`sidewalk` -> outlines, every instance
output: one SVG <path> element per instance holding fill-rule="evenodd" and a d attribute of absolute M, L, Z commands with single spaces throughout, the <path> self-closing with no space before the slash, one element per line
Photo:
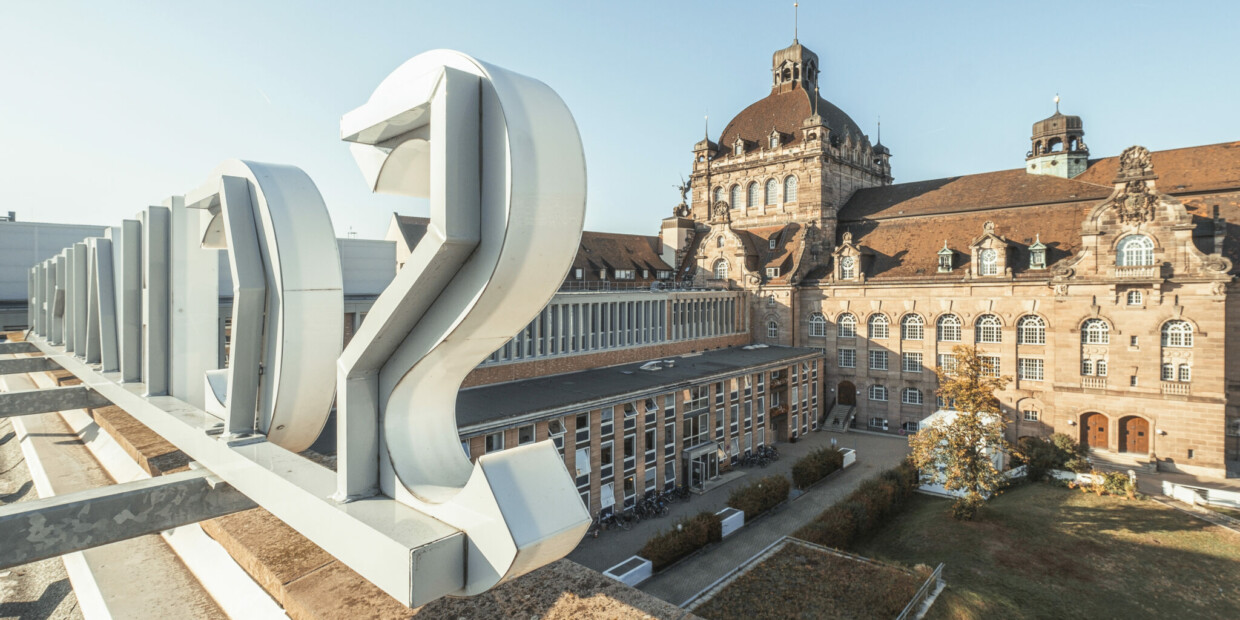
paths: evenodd
<path fill-rule="evenodd" d="M 790 534 L 827 507 L 851 491 L 862 481 L 898 463 L 909 451 L 903 438 L 856 434 L 840 434 L 824 431 L 813 432 L 796 444 L 778 443 L 781 459 L 765 468 L 741 468 L 744 475 L 687 503 L 674 503 L 670 516 L 639 523 L 630 531 L 616 530 L 602 532 L 597 539 L 587 538 L 567 557 L 596 570 L 604 571 L 634 555 L 649 538 L 659 531 L 669 529 L 678 518 L 707 510 L 714 512 L 724 508 L 732 488 L 749 483 L 757 477 L 775 474 L 789 476 L 793 464 L 803 455 L 828 443 L 835 436 L 839 447 L 857 449 L 858 463 L 832 480 L 796 498 L 773 514 L 764 517 L 707 551 L 654 577 L 638 588 L 664 600 L 678 605 L 782 536 Z"/>

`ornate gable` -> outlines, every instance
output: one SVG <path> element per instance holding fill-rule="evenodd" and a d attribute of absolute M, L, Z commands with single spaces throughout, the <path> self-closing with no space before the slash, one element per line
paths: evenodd
<path fill-rule="evenodd" d="M 1190 214 L 1179 200 L 1157 191 L 1155 173 L 1149 151 L 1142 146 L 1131 146 L 1121 154 L 1112 194 L 1092 209 L 1082 225 L 1082 252 L 1070 263 L 1054 270 L 1059 277 L 1079 276 L 1112 277 L 1120 279 L 1151 282 L 1173 277 L 1226 277 L 1232 263 L 1220 254 L 1207 254 L 1199 250 L 1192 240 L 1195 225 Z"/>

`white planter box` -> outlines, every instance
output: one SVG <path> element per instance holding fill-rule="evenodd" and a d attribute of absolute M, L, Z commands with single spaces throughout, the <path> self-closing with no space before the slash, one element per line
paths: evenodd
<path fill-rule="evenodd" d="M 856 450 L 844 448 L 839 450 L 843 455 L 843 461 L 842 468 L 846 468 L 856 463 Z"/>
<path fill-rule="evenodd" d="M 722 526 L 722 537 L 725 538 L 739 530 L 744 524 L 745 512 L 730 507 L 726 507 L 715 514 L 721 518 Z"/>
<path fill-rule="evenodd" d="M 652 563 L 648 560 L 639 556 L 633 556 L 623 562 L 612 567 L 603 573 L 606 576 L 632 587 L 636 586 L 652 576 Z"/>

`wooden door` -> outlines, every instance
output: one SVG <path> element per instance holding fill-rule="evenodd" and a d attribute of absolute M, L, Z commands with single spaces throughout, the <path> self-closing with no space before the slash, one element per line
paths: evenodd
<path fill-rule="evenodd" d="M 1081 425 L 1082 443 L 1090 448 L 1104 449 L 1108 449 L 1108 421 L 1106 417 L 1099 413 L 1090 413 L 1083 417 Z"/>
<path fill-rule="evenodd" d="M 1149 453 L 1148 423 L 1145 419 L 1137 417 L 1128 417 L 1122 422 L 1120 443 L 1122 452 L 1145 454 Z"/>
<path fill-rule="evenodd" d="M 856 406 L 856 389 L 854 384 L 848 381 L 844 381 L 839 383 L 837 388 L 838 392 L 838 403 L 842 405 Z"/>

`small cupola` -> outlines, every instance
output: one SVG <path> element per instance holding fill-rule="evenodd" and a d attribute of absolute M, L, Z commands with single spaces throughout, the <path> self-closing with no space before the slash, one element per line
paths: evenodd
<path fill-rule="evenodd" d="M 1084 172 L 1088 165 L 1088 149 L 1083 140 L 1084 132 L 1081 117 L 1062 114 L 1059 109 L 1059 95 L 1054 98 L 1056 109 L 1052 116 L 1033 124 L 1031 139 L 1031 147 L 1026 157 L 1026 170 L 1031 174 L 1038 174 L 1072 178 Z"/>
<path fill-rule="evenodd" d="M 1040 233 L 1035 239 L 1035 243 L 1029 246 L 1029 269 L 1034 270 L 1039 270 L 1046 269 L 1047 263 L 1046 255 L 1047 251 L 1047 246 L 1040 241 Z"/>
<path fill-rule="evenodd" d="M 955 252 L 949 248 L 945 239 L 943 248 L 937 252 L 937 269 L 938 273 L 948 273 L 953 270 L 954 256 Z"/>

